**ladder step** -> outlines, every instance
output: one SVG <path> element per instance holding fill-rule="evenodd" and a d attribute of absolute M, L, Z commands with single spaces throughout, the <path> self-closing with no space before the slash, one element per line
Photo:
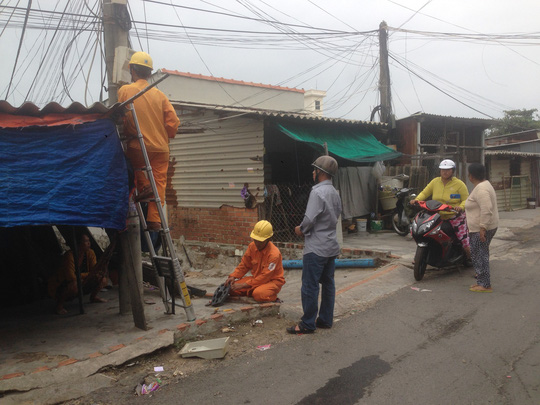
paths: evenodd
<path fill-rule="evenodd" d="M 171 257 L 165 256 L 161 256 L 155 255 L 153 259 L 160 260 L 168 262 L 171 262 L 172 264 L 173 259 Z"/>

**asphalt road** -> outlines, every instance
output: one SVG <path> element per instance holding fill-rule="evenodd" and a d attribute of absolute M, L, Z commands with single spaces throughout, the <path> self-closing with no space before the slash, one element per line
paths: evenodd
<path fill-rule="evenodd" d="M 332 330 L 303 335 L 254 355 L 235 358 L 220 367 L 182 379 L 179 383 L 165 386 L 151 396 L 114 399 L 114 403 L 181 404 L 395 404 L 540 404 L 540 310 L 539 277 L 540 245 L 537 227 L 519 233 L 497 252 L 493 252 L 492 269 L 493 293 L 471 293 L 468 289 L 474 282 L 473 271 L 428 271 L 423 281 L 411 285 L 430 291 L 419 291 L 406 287 L 378 302 L 373 307 L 337 322 Z"/>

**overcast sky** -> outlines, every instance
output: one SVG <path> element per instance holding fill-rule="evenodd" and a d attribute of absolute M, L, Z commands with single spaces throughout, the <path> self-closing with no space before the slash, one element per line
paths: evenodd
<path fill-rule="evenodd" d="M 406 31 L 389 30 L 390 71 L 394 114 L 399 118 L 418 112 L 465 117 L 503 117 L 503 110 L 540 107 L 540 1 L 536 0 L 350 0 L 264 0 L 208 0 L 161 0 L 164 4 L 131 0 L 129 4 L 135 21 L 152 23 L 146 26 L 137 23 L 130 34 L 134 49 L 148 51 L 154 59 L 154 67 L 274 85 L 328 91 L 323 105 L 326 116 L 368 120 L 372 109 L 378 104 L 379 50 L 377 33 L 372 33 L 384 19 L 389 27 Z M 91 41 L 87 38 L 75 49 L 44 64 L 64 66 L 64 71 L 77 70 L 76 55 L 85 62 L 81 74 L 68 83 L 72 99 L 87 105 L 99 100 L 101 67 L 99 51 L 92 53 Z M 43 32 L 37 27 L 27 30 L 8 101 L 16 106 L 24 100 L 37 68 L 45 53 L 67 46 L 65 41 L 48 48 L 54 31 Z M 0 99 L 5 99 L 15 60 L 22 24 L 14 24 L 14 17 L 0 38 L 0 51 L 9 57 L 1 65 Z M 48 77 L 54 77 L 52 72 L 39 78 L 40 91 L 30 93 L 30 101 L 41 103 L 54 100 L 66 105 L 72 101 L 44 84 Z M 33 7 L 52 10 L 57 1 L 34 2 Z M 11 10 L 0 8 L 0 33 Z M 72 5 L 81 4 L 79 13 L 90 12 L 82 0 L 71 0 Z M 171 6 L 171 3 L 216 12 L 212 13 Z M 85 0 L 96 11 L 95 0 Z M 15 6 L 17 2 L 12 0 L 1 4 Z M 83 41 L 83 33 L 76 40 Z"/>

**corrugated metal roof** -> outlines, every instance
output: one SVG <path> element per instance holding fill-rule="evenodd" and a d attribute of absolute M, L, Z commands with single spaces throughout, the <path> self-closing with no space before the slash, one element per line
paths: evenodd
<path fill-rule="evenodd" d="M 531 157 L 540 157 L 540 153 L 526 152 L 515 151 L 503 150 L 485 150 L 485 155 L 488 156 L 510 156 Z"/>
<path fill-rule="evenodd" d="M 322 122 L 334 124 L 363 125 L 361 126 L 368 127 L 377 128 L 381 130 L 388 130 L 388 124 L 380 122 L 365 121 L 339 118 L 334 118 L 321 116 L 314 114 L 295 112 L 280 111 L 251 108 L 238 108 L 220 105 L 200 104 L 191 103 L 177 100 L 171 100 L 172 104 L 180 107 L 201 108 L 217 111 L 221 111 L 233 114 L 246 115 L 253 115 L 265 117 L 271 117 L 285 119 L 289 119 L 297 121 Z"/>
<path fill-rule="evenodd" d="M 407 120 L 405 119 L 414 118 L 416 119 L 421 118 L 439 120 L 448 120 L 466 122 L 487 125 L 485 126 L 489 126 L 498 121 L 499 120 L 493 119 L 472 118 L 460 117 L 448 116 L 440 115 L 418 112 L 407 117 L 401 118 L 396 121 Z"/>
<path fill-rule="evenodd" d="M 101 113 L 104 114 L 108 112 L 109 108 L 103 104 L 98 102 L 89 107 L 86 107 L 80 103 L 76 102 L 73 103 L 66 108 L 55 102 L 49 103 L 42 108 L 40 108 L 31 102 L 26 102 L 18 107 L 14 107 L 8 102 L 4 100 L 0 100 L 0 113 L 15 115 L 34 116 L 41 116 L 49 114 L 97 114 Z"/>

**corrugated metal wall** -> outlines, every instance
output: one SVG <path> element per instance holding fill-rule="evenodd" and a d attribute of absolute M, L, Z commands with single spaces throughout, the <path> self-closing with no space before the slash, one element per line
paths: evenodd
<path fill-rule="evenodd" d="M 181 115 L 182 127 L 191 127 L 204 128 L 203 133 L 187 134 L 179 134 L 170 142 L 171 159 L 175 159 L 172 186 L 176 194 L 176 200 L 179 207 L 201 207 L 218 208 L 224 204 L 243 208 L 244 202 L 240 194 L 244 184 L 249 182 L 250 190 L 254 195 L 258 190 L 260 201 L 264 190 L 264 175 L 262 158 L 264 154 L 264 124 L 262 120 L 239 117 L 227 119 L 219 119 L 218 115 L 211 111 L 207 111 L 198 115 L 185 118 Z M 260 160 L 251 160 L 258 156 Z"/>
<path fill-rule="evenodd" d="M 506 157 L 491 157 L 490 162 L 490 174 L 489 178 L 496 191 L 498 207 L 499 211 L 509 211 L 526 208 L 527 204 L 527 198 L 532 197 L 531 180 L 530 174 L 531 167 L 530 160 L 525 160 L 521 162 L 520 172 L 522 176 L 516 176 L 510 177 L 510 160 Z"/>

